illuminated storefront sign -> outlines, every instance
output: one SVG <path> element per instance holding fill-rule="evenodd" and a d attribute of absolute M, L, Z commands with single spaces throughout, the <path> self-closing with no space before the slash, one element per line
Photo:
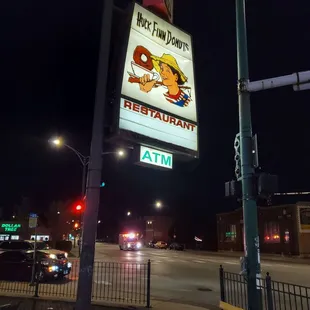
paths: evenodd
<path fill-rule="evenodd" d="M 140 149 L 140 162 L 159 167 L 167 168 L 168 169 L 172 169 L 173 161 L 173 155 L 169 153 L 157 150 L 143 146 L 141 146 Z"/>
<path fill-rule="evenodd" d="M 15 223 L 13 224 L 12 222 L 11 224 L 7 223 L 3 223 L 2 225 L 1 223 L 1 227 L 2 231 L 7 232 L 18 232 L 21 228 L 21 224 Z"/>
<path fill-rule="evenodd" d="M 168 143 L 170 150 L 172 145 L 198 153 L 198 134 L 197 111 L 193 62 L 192 40 L 190 35 L 170 24 L 137 4 L 135 4 L 127 49 L 122 82 L 119 119 L 119 128 L 125 131 L 135 133 L 160 142 Z"/>

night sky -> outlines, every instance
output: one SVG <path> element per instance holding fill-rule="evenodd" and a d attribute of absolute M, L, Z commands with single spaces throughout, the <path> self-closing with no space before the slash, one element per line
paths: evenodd
<path fill-rule="evenodd" d="M 74 0 L 45 2 L 20 0 L 1 3 L 0 35 L 1 101 L 1 205 L 7 212 L 24 197 L 29 198 L 34 209 L 45 210 L 52 200 L 76 198 L 80 194 L 82 168 L 74 154 L 67 149 L 55 150 L 48 145 L 47 140 L 54 135 L 61 135 L 71 145 L 85 154 L 89 154 L 98 54 L 101 8 L 101 1 Z M 100 218 L 104 221 L 107 232 L 128 209 L 136 215 L 143 215 L 154 211 L 152 205 L 157 198 L 164 203 L 167 214 L 173 214 L 180 219 L 188 219 L 183 225 L 189 234 L 215 235 L 214 213 L 235 209 L 236 204 L 224 198 L 224 182 L 234 177 L 233 144 L 235 135 L 238 131 L 238 113 L 236 84 L 237 76 L 234 1 L 204 1 L 199 4 L 188 5 L 188 1 L 175 0 L 175 24 L 193 35 L 195 56 L 196 86 L 199 108 L 200 136 L 200 159 L 181 169 L 170 172 L 158 171 L 133 165 L 129 159 L 117 160 L 113 155 L 104 157 L 102 178 L 108 185 L 102 190 L 100 212 Z M 280 191 L 310 190 L 310 154 L 309 91 L 293 92 L 292 86 L 253 94 L 251 98 L 252 108 L 253 132 L 258 134 L 260 164 L 263 171 L 280 175 Z M 251 81 L 309 70 L 310 40 L 309 25 L 310 7 L 309 1 L 259 1 L 249 0 L 247 6 L 249 63 Z M 105 144 L 104 151 L 111 151 L 115 149 L 114 145 Z M 116 2 L 124 4 L 125 0 Z"/>

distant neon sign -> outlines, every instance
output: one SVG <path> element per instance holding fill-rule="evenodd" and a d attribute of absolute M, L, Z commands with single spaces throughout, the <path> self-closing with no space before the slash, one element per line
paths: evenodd
<path fill-rule="evenodd" d="M 21 228 L 21 224 L 7 224 L 3 223 L 2 225 L 1 223 L 1 228 L 6 232 L 15 232 Z"/>

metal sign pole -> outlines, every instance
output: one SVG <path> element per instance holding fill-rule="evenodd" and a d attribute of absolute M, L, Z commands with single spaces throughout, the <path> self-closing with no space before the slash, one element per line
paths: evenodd
<path fill-rule="evenodd" d="M 31 284 L 34 285 L 35 276 L 36 262 L 37 243 L 37 229 L 35 226 L 34 231 L 35 238 L 34 243 L 33 262 L 32 271 Z"/>

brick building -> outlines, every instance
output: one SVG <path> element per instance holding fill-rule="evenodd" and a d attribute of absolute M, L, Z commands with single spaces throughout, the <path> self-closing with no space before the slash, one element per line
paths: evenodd
<path fill-rule="evenodd" d="M 140 233 L 143 237 L 142 238 L 144 243 L 146 244 L 151 241 L 163 241 L 167 242 L 174 236 L 171 236 L 174 221 L 173 218 L 166 216 L 146 216 L 133 219 L 126 219 L 120 223 L 120 231 L 123 232 L 135 231 Z"/>
<path fill-rule="evenodd" d="M 145 236 L 144 241 L 147 243 L 151 241 L 163 241 L 167 242 L 174 236 L 170 236 L 172 227 L 173 225 L 173 219 L 169 217 L 165 216 L 146 216 L 145 218 L 144 216 L 145 226 Z"/>
<path fill-rule="evenodd" d="M 295 204 L 267 207 L 258 207 L 258 218 L 260 245 L 260 251 L 263 253 L 273 253 L 291 255 L 297 255 L 306 256 L 310 255 L 310 202 L 299 202 Z M 243 243 L 244 237 L 243 211 L 241 207 L 233 212 L 217 214 L 218 251 L 244 251 Z"/>

